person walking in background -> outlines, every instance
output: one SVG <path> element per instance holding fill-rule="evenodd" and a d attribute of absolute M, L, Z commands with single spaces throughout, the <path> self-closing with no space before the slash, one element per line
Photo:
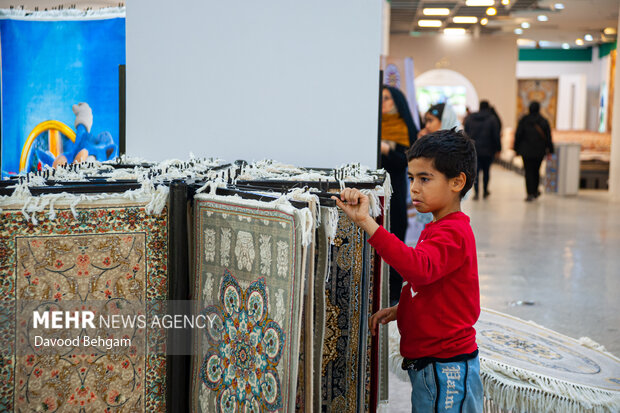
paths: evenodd
<path fill-rule="evenodd" d="M 414 123 L 405 97 L 401 91 L 393 87 L 384 85 L 382 90 L 381 157 L 381 166 L 389 173 L 393 189 L 390 205 L 390 231 L 404 242 L 407 229 L 407 196 L 408 188 L 406 151 L 416 139 L 418 131 Z M 397 302 L 399 298 L 402 284 L 402 278 L 394 269 L 390 267 L 390 302 Z"/>
<path fill-rule="evenodd" d="M 540 168 L 543 158 L 547 155 L 553 154 L 554 150 L 549 123 L 540 113 L 540 104 L 534 100 L 529 107 L 529 114 L 525 115 L 519 122 L 515 133 L 514 148 L 515 152 L 522 157 L 525 171 L 525 177 L 527 196 L 525 200 L 528 202 L 532 202 L 541 194 L 539 190 L 540 176 Z"/>
<path fill-rule="evenodd" d="M 500 126 L 496 116 L 491 109 L 488 101 L 484 100 L 480 102 L 479 111 L 468 116 L 465 123 L 465 131 L 467 135 L 475 141 L 477 156 L 477 176 L 474 185 L 474 200 L 479 199 L 479 183 L 481 171 L 483 175 L 483 197 L 486 199 L 489 195 L 490 167 L 494 158 L 501 150 Z"/>

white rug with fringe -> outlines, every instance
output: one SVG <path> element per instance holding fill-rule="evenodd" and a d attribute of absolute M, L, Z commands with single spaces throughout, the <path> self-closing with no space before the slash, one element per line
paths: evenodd
<path fill-rule="evenodd" d="M 620 413 L 620 359 L 609 353 L 601 346 L 586 337 L 577 340 L 545 328 L 535 323 L 492 310 L 483 309 L 479 321 L 475 326 L 480 353 L 481 375 L 484 386 L 486 412 L 598 412 Z M 398 329 L 390 327 L 390 369 L 402 379 L 408 381 L 408 376 L 400 367 L 402 359 L 398 351 Z"/>

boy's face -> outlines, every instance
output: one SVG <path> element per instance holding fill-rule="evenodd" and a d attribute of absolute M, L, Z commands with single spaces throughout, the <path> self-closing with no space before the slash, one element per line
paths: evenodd
<path fill-rule="evenodd" d="M 412 202 L 417 211 L 423 213 L 432 212 L 436 221 L 449 213 L 455 212 L 460 210 L 460 191 L 463 187 L 465 182 L 465 177 L 464 173 L 455 178 L 448 178 L 441 172 L 434 168 L 434 163 L 432 159 L 426 158 L 415 158 L 408 162 L 408 174 L 411 181 L 410 188 Z"/>

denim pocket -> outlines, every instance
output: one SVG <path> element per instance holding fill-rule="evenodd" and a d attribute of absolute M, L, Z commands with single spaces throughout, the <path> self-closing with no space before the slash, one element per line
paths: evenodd
<path fill-rule="evenodd" d="M 428 393 L 430 402 L 435 400 L 436 388 L 434 367 L 433 362 L 425 367 L 422 371 L 422 377 L 424 385 Z"/>
<path fill-rule="evenodd" d="M 436 386 L 432 363 L 421 370 L 417 371 L 412 367 L 408 371 L 412 386 L 412 393 L 411 398 L 412 402 L 413 412 L 424 412 L 431 411 L 435 400 Z"/>

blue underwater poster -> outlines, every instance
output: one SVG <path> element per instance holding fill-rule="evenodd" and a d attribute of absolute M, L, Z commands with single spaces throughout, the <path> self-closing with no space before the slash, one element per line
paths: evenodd
<path fill-rule="evenodd" d="M 119 140 L 119 65 L 125 64 L 125 17 L 56 20 L 6 17 L 0 20 L 1 74 L 1 153 L 0 164 L 3 177 L 25 171 L 33 171 L 56 162 L 73 162 L 87 159 L 108 160 L 118 156 Z"/>

